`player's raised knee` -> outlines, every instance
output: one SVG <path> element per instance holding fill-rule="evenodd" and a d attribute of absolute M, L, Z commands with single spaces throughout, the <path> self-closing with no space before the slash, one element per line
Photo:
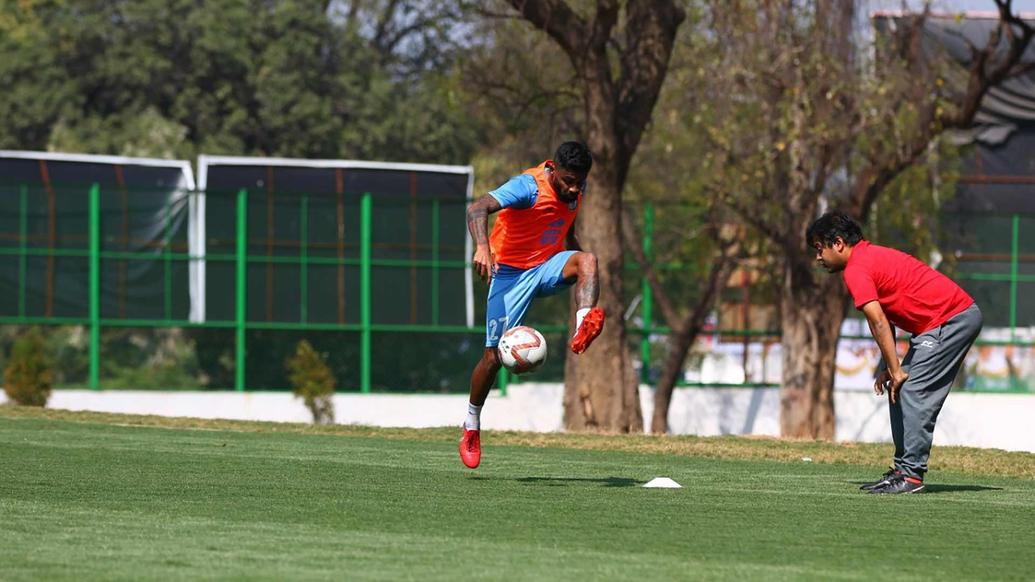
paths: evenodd
<path fill-rule="evenodd" d="M 592 253 L 583 251 L 583 252 L 576 253 L 575 257 L 578 265 L 577 269 L 579 274 L 592 274 L 596 272 L 598 263 L 596 255 Z"/>

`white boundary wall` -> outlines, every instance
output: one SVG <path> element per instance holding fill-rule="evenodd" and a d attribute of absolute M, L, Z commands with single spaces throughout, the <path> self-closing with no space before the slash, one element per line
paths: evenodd
<path fill-rule="evenodd" d="M 184 392 L 56 390 L 47 406 L 60 409 L 186 417 L 295 422 L 308 422 L 311 418 L 303 404 L 290 393 Z M 935 445 L 955 445 L 1035 452 L 1035 433 L 1030 422 L 1035 416 L 1035 395 L 956 393 L 950 395 L 937 423 Z M 779 398 L 777 389 L 697 388 L 675 390 L 670 410 L 671 431 L 676 434 L 717 435 L 779 435 Z M 339 394 L 334 397 L 336 419 L 338 423 L 421 428 L 454 425 L 459 427 L 466 412 L 466 395 L 435 395 Z M 562 384 L 521 384 L 510 386 L 506 398 L 492 391 L 481 418 L 485 429 L 549 432 L 562 430 Z M 835 390 L 838 441 L 891 442 L 886 400 L 863 391 Z M 640 394 L 644 417 L 649 420 L 653 407 L 653 389 L 641 385 Z"/>

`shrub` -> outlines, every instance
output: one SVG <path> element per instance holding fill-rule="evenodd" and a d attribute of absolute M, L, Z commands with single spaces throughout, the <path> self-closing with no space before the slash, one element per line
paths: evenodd
<path fill-rule="evenodd" d="M 286 365 L 289 372 L 289 380 L 293 387 L 295 395 L 304 399 L 305 404 L 312 414 L 314 423 L 319 424 L 329 424 L 334 422 L 334 414 L 332 398 L 336 384 L 336 380 L 330 368 L 307 340 L 301 340 L 298 344 L 294 355 L 287 360 Z"/>
<path fill-rule="evenodd" d="M 9 399 L 18 404 L 30 406 L 45 406 L 50 395 L 53 381 L 52 363 L 47 353 L 43 336 L 38 329 L 33 327 L 21 335 L 14 343 L 4 371 L 4 390 Z"/>

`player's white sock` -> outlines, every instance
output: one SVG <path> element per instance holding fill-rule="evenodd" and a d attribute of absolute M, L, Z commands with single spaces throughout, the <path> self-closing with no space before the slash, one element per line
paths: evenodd
<path fill-rule="evenodd" d="M 467 417 L 464 424 L 464 427 L 469 430 L 480 430 L 480 414 L 482 407 L 469 403 Z"/>
<path fill-rule="evenodd" d="M 580 328 L 584 318 L 589 312 L 592 308 L 579 308 L 576 313 L 576 327 L 575 325 L 576 332 Z"/>

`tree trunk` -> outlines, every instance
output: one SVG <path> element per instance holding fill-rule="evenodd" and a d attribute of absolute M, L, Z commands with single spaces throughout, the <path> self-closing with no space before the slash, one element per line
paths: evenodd
<path fill-rule="evenodd" d="M 674 387 L 681 373 L 688 352 L 693 342 L 697 336 L 697 332 L 686 329 L 672 330 L 667 347 L 668 351 L 662 373 L 657 382 L 654 398 L 654 408 L 651 423 L 651 432 L 655 434 L 664 434 L 668 432 L 668 415 Z"/>
<path fill-rule="evenodd" d="M 593 17 L 585 19 L 563 0 L 508 0 L 515 10 L 557 42 L 572 62 L 583 93 L 587 144 L 595 159 L 589 178 L 589 189 L 577 221 L 577 235 L 584 249 L 597 255 L 600 290 L 598 305 L 605 310 L 607 319 L 602 333 L 585 353 L 576 357 L 568 352 L 564 406 L 566 428 L 575 430 L 590 429 L 624 432 L 642 431 L 643 423 L 636 378 L 626 340 L 622 277 L 624 262 L 621 232 L 622 192 L 632 158 L 650 118 L 667 71 L 677 29 L 686 13 L 671 0 L 623 3 L 613 0 L 597 0 Z M 615 27 L 624 11 L 625 19 L 625 46 L 614 38 Z"/>
<path fill-rule="evenodd" d="M 624 256 L 621 240 L 621 199 L 612 147 L 603 144 L 600 136 L 591 136 L 588 143 L 595 159 L 589 182 L 588 192 L 577 220 L 578 238 L 583 247 L 597 256 L 600 281 L 600 295 L 598 304 L 605 312 L 607 317 L 603 331 L 586 352 L 577 356 L 569 352 L 566 364 L 565 403 L 565 427 L 570 430 L 590 429 L 623 432 L 638 432 L 643 430 L 642 412 L 638 396 L 638 385 L 628 348 L 623 316 L 624 310 L 622 273 Z"/>
<path fill-rule="evenodd" d="M 780 391 L 781 410 L 780 423 L 782 436 L 788 437 L 833 440 L 835 432 L 835 415 L 833 397 L 836 352 L 840 329 L 848 301 L 839 275 L 813 272 L 807 263 L 788 258 L 784 271 L 783 289 L 781 295 L 781 319 L 783 360 L 782 383 Z"/>
<path fill-rule="evenodd" d="M 682 371 L 688 352 L 702 329 L 707 315 L 713 307 L 721 289 L 727 281 L 735 263 L 734 258 L 736 245 L 722 245 L 723 247 L 704 284 L 703 291 L 693 311 L 682 320 L 677 322 L 674 313 L 666 313 L 666 318 L 672 330 L 667 347 L 668 351 L 662 373 L 656 386 L 651 426 L 651 433 L 662 434 L 669 432 L 667 420 L 674 388 Z M 663 289 L 651 275 L 651 286 L 663 306 L 668 305 L 663 311 L 670 311 L 672 302 L 664 293 Z M 638 253 L 637 260 L 642 257 Z"/>

